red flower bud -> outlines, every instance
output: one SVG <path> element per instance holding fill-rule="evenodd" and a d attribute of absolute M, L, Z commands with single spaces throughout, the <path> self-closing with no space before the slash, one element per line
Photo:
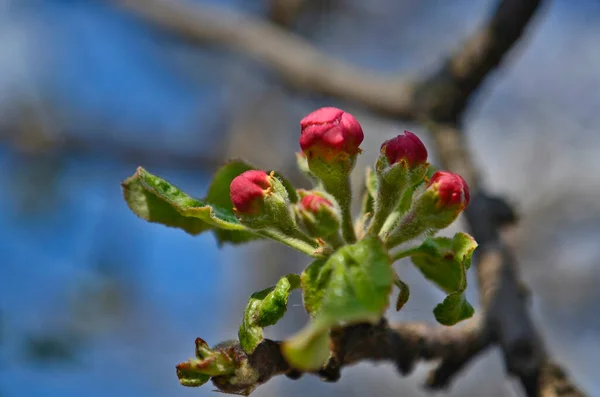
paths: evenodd
<path fill-rule="evenodd" d="M 260 206 L 266 193 L 271 187 L 271 183 L 269 179 L 269 175 L 265 172 L 261 170 L 249 170 L 234 178 L 230 186 L 230 197 L 236 211 L 242 214 L 254 214 L 260 211 Z"/>
<path fill-rule="evenodd" d="M 383 143 L 381 147 L 381 153 L 385 155 L 390 165 L 404 160 L 410 169 L 426 163 L 428 154 L 425 146 L 421 140 L 414 134 L 405 130 L 404 135 L 400 135 Z"/>
<path fill-rule="evenodd" d="M 436 191 L 438 195 L 438 202 L 440 207 L 459 206 L 464 209 L 468 204 L 470 200 L 470 195 L 467 183 L 465 181 L 460 175 L 445 171 L 437 171 L 431 178 L 428 184 L 428 188 L 433 187 Z"/>
<path fill-rule="evenodd" d="M 341 154 L 352 156 L 357 155 L 360 151 L 359 146 L 362 142 L 364 137 L 362 129 L 357 120 L 350 114 L 336 108 L 330 107 L 325 107 L 312 112 L 301 120 L 301 136 L 299 142 L 303 152 L 310 158 L 316 156 L 321 157 L 324 161 L 329 161 Z"/>
<path fill-rule="evenodd" d="M 334 205 L 330 201 L 323 197 L 321 197 L 316 195 L 310 194 L 303 197 L 300 204 L 301 208 L 309 212 L 315 213 L 319 211 L 322 206 L 332 207 Z"/>
<path fill-rule="evenodd" d="M 339 242 L 336 238 L 342 238 L 339 234 L 341 222 L 341 212 L 338 204 L 333 197 L 324 192 L 316 191 L 308 191 L 300 189 L 298 193 L 301 198 L 300 202 L 296 205 L 296 218 L 301 228 L 310 236 L 314 238 L 320 238 L 337 246 Z"/>

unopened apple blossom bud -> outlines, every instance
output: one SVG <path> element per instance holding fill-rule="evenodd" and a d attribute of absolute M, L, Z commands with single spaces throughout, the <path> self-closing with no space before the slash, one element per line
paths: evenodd
<path fill-rule="evenodd" d="M 299 141 L 302 149 L 309 161 L 316 157 L 327 163 L 334 161 L 340 157 L 345 158 L 355 156 L 360 153 L 360 145 L 364 138 L 362 128 L 356 119 L 350 114 L 334 107 L 325 107 L 312 112 L 301 120 L 301 136 Z"/>
<path fill-rule="evenodd" d="M 381 147 L 381 153 L 376 164 L 376 173 L 378 180 L 378 190 L 374 201 L 375 213 L 369 229 L 369 234 L 378 234 L 383 227 L 391 213 L 401 212 L 398 207 L 402 201 L 410 202 L 415 185 L 423 180 L 428 168 L 427 158 L 428 154 L 424 144 L 416 135 L 408 131 L 404 131 L 404 133 L 384 142 Z"/>
<path fill-rule="evenodd" d="M 316 192 L 300 190 L 299 194 L 301 198 L 300 202 L 296 205 L 296 212 L 298 223 L 309 236 L 326 240 L 333 235 L 339 233 L 341 222 L 341 212 L 334 198 L 323 192 Z"/>
<path fill-rule="evenodd" d="M 422 141 L 414 134 L 409 131 L 405 130 L 404 135 L 400 135 L 383 143 L 381 147 L 381 153 L 385 156 L 388 161 L 388 164 L 405 163 L 408 168 L 413 168 L 427 163 L 428 152 Z"/>
<path fill-rule="evenodd" d="M 356 241 L 356 236 L 350 210 L 352 195 L 349 176 L 355 164 L 357 156 L 361 151 L 359 147 L 364 138 L 362 128 L 356 119 L 350 114 L 340 109 L 326 106 L 311 113 L 301 120 L 301 134 L 299 142 L 307 160 L 307 164 L 311 174 L 320 182 L 320 186 L 334 197 L 340 206 L 342 214 L 342 230 L 344 239 L 351 244 Z"/>
<path fill-rule="evenodd" d="M 272 189 L 269 175 L 265 171 L 259 170 L 249 170 L 234 178 L 230 186 L 230 195 L 236 213 L 247 215 L 257 214 L 261 211 L 264 204 L 264 198 Z"/>
<path fill-rule="evenodd" d="M 234 212 L 242 224 L 253 229 L 261 229 L 269 227 L 286 230 L 296 227 L 291 210 L 291 205 L 287 191 L 282 183 L 273 173 L 269 174 L 261 170 L 249 170 L 234 178 L 230 186 L 230 195 L 234 208 Z"/>
<path fill-rule="evenodd" d="M 459 175 L 451 172 L 443 171 L 437 171 L 431 178 L 427 184 L 427 187 L 420 200 L 429 202 L 430 208 L 434 209 L 437 214 L 443 214 L 452 219 L 448 225 L 466 208 L 470 200 L 470 195 L 468 186 L 464 179 Z"/>
<path fill-rule="evenodd" d="M 404 133 L 384 142 L 381 147 L 381 154 L 377 161 L 376 168 L 377 173 L 380 179 L 383 179 L 386 183 L 398 186 L 402 188 L 407 185 L 413 185 L 421 181 L 427 170 L 428 165 L 427 161 L 428 153 L 426 148 L 422 141 L 414 134 L 405 130 Z"/>
<path fill-rule="evenodd" d="M 398 225 L 396 229 L 384 238 L 391 247 L 416 237 L 429 230 L 439 230 L 445 228 L 455 221 L 469 203 L 470 197 L 468 185 L 460 175 L 445 171 L 437 171 L 427 183 L 425 189 L 414 201 L 411 210 Z"/>

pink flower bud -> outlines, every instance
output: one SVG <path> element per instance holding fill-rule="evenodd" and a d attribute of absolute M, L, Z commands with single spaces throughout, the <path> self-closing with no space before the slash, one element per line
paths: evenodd
<path fill-rule="evenodd" d="M 265 172 L 261 170 L 249 170 L 234 178 L 230 186 L 230 197 L 236 211 L 241 214 L 254 214 L 259 212 L 265 195 L 271 188 L 270 176 Z"/>
<path fill-rule="evenodd" d="M 300 204 L 301 208 L 309 212 L 314 213 L 318 212 L 322 207 L 333 207 L 333 204 L 328 200 L 326 198 L 311 194 L 310 194 L 303 197 Z"/>
<path fill-rule="evenodd" d="M 385 155 L 390 165 L 403 161 L 404 161 L 410 169 L 426 163 L 428 154 L 425 146 L 421 140 L 414 134 L 405 130 L 404 135 L 400 135 L 383 143 L 381 147 L 381 153 Z"/>
<path fill-rule="evenodd" d="M 341 221 L 341 212 L 339 206 L 333 197 L 324 192 L 318 191 L 308 191 L 300 189 L 298 193 L 301 198 L 300 202 L 296 205 L 296 215 L 298 223 L 303 230 L 310 236 L 314 238 L 321 238 L 330 243 L 330 237 L 339 236 Z"/>
<path fill-rule="evenodd" d="M 301 120 L 301 136 L 299 142 L 302 149 L 309 159 L 313 157 L 319 157 L 328 162 L 335 158 L 341 154 L 348 156 L 354 156 L 360 153 L 359 145 L 362 143 L 364 137 L 362 129 L 357 120 L 350 114 L 336 108 L 330 107 L 325 107 L 312 112 Z"/>
<path fill-rule="evenodd" d="M 460 175 L 445 171 L 437 171 L 431 178 L 428 184 L 428 190 L 433 188 L 437 193 L 438 199 L 438 205 L 441 207 L 452 207 L 457 206 L 463 209 L 467 206 L 470 200 L 470 195 L 467 183 L 465 181 Z"/>

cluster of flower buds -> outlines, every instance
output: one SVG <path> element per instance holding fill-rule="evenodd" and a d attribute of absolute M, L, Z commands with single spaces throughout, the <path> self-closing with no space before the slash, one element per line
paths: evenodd
<path fill-rule="evenodd" d="M 299 239 L 313 247 L 328 245 L 335 249 L 346 243 L 354 243 L 359 236 L 378 235 L 390 248 L 425 233 L 445 228 L 456 219 L 469 202 L 469 192 L 465 181 L 458 175 L 443 171 L 436 172 L 430 180 L 426 176 L 429 165 L 427 149 L 421 140 L 414 134 L 408 131 L 384 142 L 375 166 L 376 188 L 373 199 L 373 214 L 364 214 L 367 221 L 354 225 L 350 211 L 352 196 L 349 179 L 350 174 L 361 151 L 360 145 L 364 137 L 362 127 L 352 115 L 336 108 L 326 107 L 312 112 L 301 121 L 301 134 L 299 142 L 302 150 L 297 156 L 299 167 L 317 183 L 312 191 L 298 190 L 299 203 L 291 203 L 284 184 L 272 173 L 255 170 L 245 172 L 233 180 L 230 190 L 231 199 L 241 223 L 255 230 L 269 230 L 291 238 Z"/>

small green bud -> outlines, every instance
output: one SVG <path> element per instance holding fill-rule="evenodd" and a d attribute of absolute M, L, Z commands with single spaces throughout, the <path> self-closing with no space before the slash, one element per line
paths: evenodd
<path fill-rule="evenodd" d="M 339 233 L 341 225 L 341 211 L 335 199 L 330 195 L 324 192 L 299 190 L 298 192 L 301 199 L 295 208 L 298 223 L 303 230 L 310 236 L 316 238 L 320 238 L 326 241 Z"/>

